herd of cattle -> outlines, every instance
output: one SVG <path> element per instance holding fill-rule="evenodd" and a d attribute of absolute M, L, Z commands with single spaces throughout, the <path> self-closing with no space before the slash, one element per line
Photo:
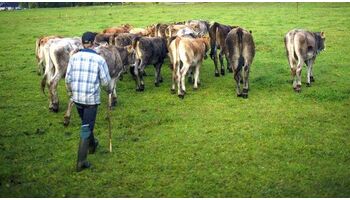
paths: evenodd
<path fill-rule="evenodd" d="M 207 58 L 207 53 L 210 48 L 210 58 L 214 61 L 215 71 L 215 76 L 225 75 L 224 60 L 225 56 L 228 71 L 233 72 L 233 76 L 236 83 L 236 93 L 238 97 L 248 98 L 249 84 L 249 70 L 256 52 L 252 32 L 237 26 L 226 25 L 215 22 L 211 23 L 203 20 L 191 20 L 184 22 L 179 22 L 168 24 L 156 24 L 142 28 L 135 28 L 128 24 L 117 27 L 108 28 L 95 35 L 94 50 L 106 60 L 111 78 L 110 87 L 113 92 L 113 104 L 115 104 L 117 96 L 116 91 L 116 83 L 129 70 L 136 83 L 136 91 L 144 91 L 145 87 L 144 80 L 146 66 L 151 65 L 155 66 L 155 86 L 158 87 L 163 80 L 161 73 L 161 68 L 168 54 L 172 74 L 172 81 L 171 92 L 175 93 L 177 84 L 177 94 L 182 99 L 186 93 L 185 76 L 189 76 L 188 80 L 193 83 L 193 88 L 196 89 L 200 83 L 199 75 L 202 62 Z M 67 66 L 70 56 L 83 48 L 80 37 L 66 38 L 58 36 L 45 36 L 36 40 L 36 56 L 38 63 L 38 73 L 44 75 L 41 84 L 43 92 L 48 86 L 50 102 L 49 109 L 55 112 L 59 110 L 59 103 L 57 89 L 59 80 L 65 77 Z M 314 81 L 312 68 L 317 54 L 324 49 L 325 36 L 323 32 L 311 32 L 299 29 L 295 29 L 288 32 L 284 39 L 287 56 L 293 81 L 293 87 L 296 92 L 301 92 L 301 73 L 304 62 L 307 66 L 307 87 Z M 73 103 L 71 101 L 65 115 L 65 124 L 68 124 Z M 220 62 L 220 74 L 218 67 L 218 57 Z"/>

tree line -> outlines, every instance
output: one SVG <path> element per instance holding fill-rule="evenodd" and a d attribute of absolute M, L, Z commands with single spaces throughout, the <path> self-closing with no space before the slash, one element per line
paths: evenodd
<path fill-rule="evenodd" d="M 25 8 L 48 8 L 67 7 L 86 6 L 107 5 L 111 5 L 109 6 L 115 5 L 119 5 L 123 3 L 119 2 L 20 2 L 19 5 L 20 7 Z"/>

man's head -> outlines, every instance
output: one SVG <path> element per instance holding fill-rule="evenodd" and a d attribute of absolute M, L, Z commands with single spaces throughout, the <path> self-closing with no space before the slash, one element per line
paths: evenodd
<path fill-rule="evenodd" d="M 90 32 L 85 32 L 84 34 L 83 32 L 82 39 L 82 43 L 85 49 L 86 48 L 91 48 L 93 45 L 95 39 L 96 33 Z"/>

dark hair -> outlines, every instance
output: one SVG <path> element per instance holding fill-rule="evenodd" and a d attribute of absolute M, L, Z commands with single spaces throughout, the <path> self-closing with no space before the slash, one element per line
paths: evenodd
<path fill-rule="evenodd" d="M 83 44 L 87 44 L 91 42 L 91 44 L 94 40 L 96 35 L 96 33 L 90 32 L 85 32 L 84 34 L 83 32 L 82 38 L 82 42 Z"/>

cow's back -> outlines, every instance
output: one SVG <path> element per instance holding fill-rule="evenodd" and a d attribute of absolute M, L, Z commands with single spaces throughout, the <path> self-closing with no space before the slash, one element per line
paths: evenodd
<path fill-rule="evenodd" d="M 239 27 L 231 30 L 228 34 L 226 40 L 226 47 L 231 58 L 232 60 L 232 58 L 236 59 L 242 56 L 242 57 L 250 62 L 251 62 L 255 55 L 255 45 L 253 39 L 252 34 L 248 31 Z"/>

